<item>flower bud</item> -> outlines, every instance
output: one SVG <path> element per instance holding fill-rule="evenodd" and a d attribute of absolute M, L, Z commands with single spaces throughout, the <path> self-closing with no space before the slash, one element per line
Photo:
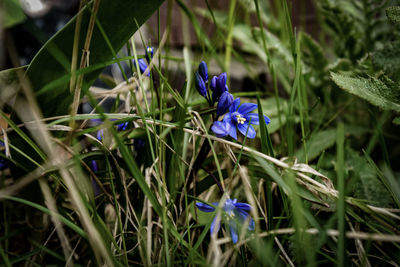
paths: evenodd
<path fill-rule="evenodd" d="M 220 116 L 224 114 L 232 104 L 233 102 L 233 96 L 227 91 L 225 91 L 220 97 L 218 102 L 217 109 L 217 116 Z"/>
<path fill-rule="evenodd" d="M 227 76 L 226 72 L 225 72 L 221 74 L 220 74 L 217 79 L 217 86 L 221 92 L 221 95 L 222 93 L 225 89 L 226 88 Z"/>
<path fill-rule="evenodd" d="M 203 97 L 207 97 L 207 91 L 206 86 L 203 79 L 199 73 L 197 71 L 195 74 L 195 84 L 196 88 L 198 91 Z"/>
<path fill-rule="evenodd" d="M 229 90 L 226 84 L 227 77 L 226 72 L 225 72 L 216 77 L 214 76 L 211 82 L 210 86 L 213 91 L 213 96 L 212 94 L 213 100 L 214 102 L 218 101 L 221 96 L 224 92 L 229 91 Z"/>
<path fill-rule="evenodd" d="M 199 64 L 198 71 L 199 73 L 203 79 L 206 84 L 208 81 L 208 71 L 207 64 L 203 61 Z"/>
<path fill-rule="evenodd" d="M 149 46 L 146 48 L 146 56 L 145 54 L 147 62 L 150 63 L 150 62 L 153 57 L 154 51 L 153 47 Z M 150 59 L 149 57 L 150 54 Z"/>

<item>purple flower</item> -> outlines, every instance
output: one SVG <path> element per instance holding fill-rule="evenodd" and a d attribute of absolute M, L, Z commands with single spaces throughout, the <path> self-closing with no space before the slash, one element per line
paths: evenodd
<path fill-rule="evenodd" d="M 208 81 L 208 71 L 207 64 L 203 61 L 199 64 L 198 71 L 200 75 L 203 79 L 206 84 Z"/>
<path fill-rule="evenodd" d="M 197 71 L 195 74 L 195 85 L 197 90 L 203 97 L 207 98 L 207 89 L 204 81 L 200 74 Z"/>
<path fill-rule="evenodd" d="M 217 106 L 217 116 L 220 116 L 224 114 L 232 104 L 233 102 L 233 96 L 227 91 L 225 91 L 220 97 Z"/>
<path fill-rule="evenodd" d="M 229 112 L 225 115 L 222 122 L 215 121 L 211 129 L 218 137 L 223 137 L 229 135 L 233 138 L 237 140 L 237 129 L 244 135 L 248 138 L 255 138 L 256 133 L 252 125 L 259 125 L 259 117 L 258 113 L 249 113 L 254 110 L 259 106 L 257 104 L 249 103 L 244 103 L 239 107 L 240 102 L 240 98 L 236 98 L 233 102 L 229 108 Z M 270 119 L 264 115 L 264 120 L 266 124 L 270 124 Z"/>
<path fill-rule="evenodd" d="M 237 198 L 232 201 L 229 197 L 223 205 L 222 219 L 228 224 L 232 241 L 236 244 L 238 240 L 238 229 L 240 229 L 240 224 L 242 224 L 249 219 L 249 223 L 248 230 L 254 230 L 255 226 L 254 221 L 248 213 L 251 209 L 250 205 L 246 203 L 241 203 L 237 202 Z M 209 205 L 200 202 L 196 202 L 196 207 L 204 212 L 211 212 L 215 211 L 215 208 Z M 212 222 L 210 230 L 211 234 L 219 231 L 220 225 L 217 221 L 217 216 L 215 216 Z M 218 201 L 211 204 L 214 206 L 218 206 Z"/>
<path fill-rule="evenodd" d="M 229 90 L 226 84 L 227 79 L 227 75 L 225 71 L 224 73 L 220 74 L 218 77 L 214 76 L 211 81 L 210 86 L 211 89 L 213 93 L 212 94 L 212 98 L 214 102 L 218 101 L 224 92 L 229 91 Z"/>

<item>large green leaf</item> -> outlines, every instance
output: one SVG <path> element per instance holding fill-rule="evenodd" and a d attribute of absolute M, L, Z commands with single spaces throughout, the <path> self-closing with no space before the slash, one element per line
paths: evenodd
<path fill-rule="evenodd" d="M 392 81 L 385 77 L 381 80 L 374 77 L 368 76 L 367 78 L 363 77 L 356 76 L 346 73 L 335 73 L 331 72 L 332 79 L 339 87 L 348 92 L 364 99 L 374 105 L 386 110 L 394 110 L 400 112 L 400 91 L 398 87 Z"/>
<path fill-rule="evenodd" d="M 97 15 L 97 19 L 110 43 L 114 51 L 119 51 L 122 47 L 136 31 L 155 11 L 164 0 L 141 1 L 139 0 L 132 0 L 128 1 L 120 0 L 101 0 Z M 42 48 L 34 58 L 28 68 L 27 73 L 34 91 L 38 91 L 52 81 L 62 77 L 70 72 L 76 20 L 76 16 L 60 31 L 53 36 Z M 69 92 L 69 86 L 66 82 L 63 86 L 59 86 L 57 90 L 53 90 L 40 95 L 38 102 L 43 112 L 44 116 L 53 116 L 67 113 L 74 95 Z M 108 61 L 114 57 L 113 52 L 110 48 L 97 23 L 92 34 L 90 47 L 89 64 L 93 65 Z M 92 9 L 87 6 L 82 11 L 82 23 L 79 41 L 79 60 L 83 49 Z M 85 75 L 83 87 L 83 92 L 85 92 L 101 72 L 101 68 Z"/>

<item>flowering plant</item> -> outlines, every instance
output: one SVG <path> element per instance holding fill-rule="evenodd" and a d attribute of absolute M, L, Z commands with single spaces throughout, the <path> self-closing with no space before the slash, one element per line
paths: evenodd
<path fill-rule="evenodd" d="M 223 204 L 222 208 L 223 210 L 222 219 L 228 224 L 232 242 L 236 244 L 238 240 L 238 226 L 249 220 L 248 230 L 254 230 L 255 226 L 254 221 L 248 213 L 251 209 L 250 204 L 237 202 L 237 199 L 232 200 L 228 197 Z M 215 208 L 207 204 L 201 202 L 197 202 L 196 207 L 200 210 L 204 212 L 214 212 Z M 217 214 L 213 220 L 210 229 L 211 234 L 219 232 L 220 225 Z M 214 206 L 218 206 L 218 201 L 211 204 Z"/>

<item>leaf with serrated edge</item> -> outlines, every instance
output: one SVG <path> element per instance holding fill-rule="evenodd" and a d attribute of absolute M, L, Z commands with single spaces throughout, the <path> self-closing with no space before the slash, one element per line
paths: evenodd
<path fill-rule="evenodd" d="M 391 88 L 385 83 L 378 79 L 374 77 L 368 76 L 368 78 L 360 77 L 354 77 L 349 74 L 345 73 L 335 73 L 331 72 L 331 76 L 333 81 L 342 89 L 348 92 L 366 100 L 372 104 L 386 110 L 394 110 L 400 112 L 400 90 Z"/>

